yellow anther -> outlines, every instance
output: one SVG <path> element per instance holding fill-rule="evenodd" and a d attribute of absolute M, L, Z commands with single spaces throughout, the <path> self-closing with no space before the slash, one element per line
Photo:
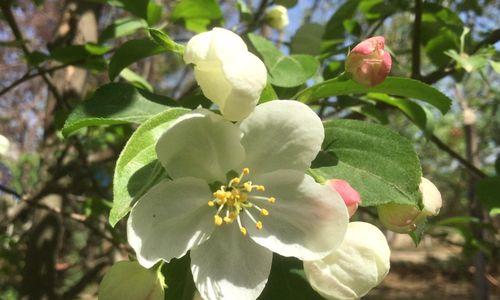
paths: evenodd
<path fill-rule="evenodd" d="M 219 190 L 215 192 L 214 195 L 217 199 L 221 200 L 225 200 L 226 196 L 227 193 L 221 190 Z"/>
<path fill-rule="evenodd" d="M 233 194 L 230 192 L 225 192 L 225 198 L 230 198 Z"/>
<path fill-rule="evenodd" d="M 243 185 L 244 189 L 248 192 L 251 192 L 252 190 L 252 183 L 250 182 L 245 182 Z"/>
<path fill-rule="evenodd" d="M 265 191 L 265 187 L 262 185 L 258 185 L 260 186 L 256 186 L 256 189 L 259 191 Z"/>
<path fill-rule="evenodd" d="M 247 234 L 247 229 L 244 227 L 240 227 L 241 234 L 242 233 L 245 237 Z"/>
<path fill-rule="evenodd" d="M 224 222 L 226 222 L 228 224 L 232 223 L 233 221 L 234 220 L 229 217 L 227 215 L 225 218 L 224 216 L 224 220 L 223 218 Z"/>
<path fill-rule="evenodd" d="M 242 173 L 244 174 L 242 175 L 248 175 L 250 172 L 249 168 L 244 168 Z"/>
<path fill-rule="evenodd" d="M 276 199 L 273 197 L 269 197 L 268 200 L 268 202 L 273 203 L 275 203 Z"/>
<path fill-rule="evenodd" d="M 269 214 L 268 210 L 264 209 L 261 209 L 260 213 L 262 214 L 260 215 L 266 216 L 270 215 Z"/>
<path fill-rule="evenodd" d="M 257 229 L 261 230 L 263 226 L 263 225 L 261 221 L 258 221 L 255 225 Z"/>
<path fill-rule="evenodd" d="M 216 215 L 214 217 L 214 222 L 217 226 L 221 226 L 223 224 L 223 220 L 220 216 Z"/>
<path fill-rule="evenodd" d="M 215 203 L 214 201 L 208 201 L 208 206 L 212 207 L 216 204 Z"/>
<path fill-rule="evenodd" d="M 239 177 L 236 177 L 232 179 L 231 182 L 233 184 L 239 184 L 241 180 Z"/>

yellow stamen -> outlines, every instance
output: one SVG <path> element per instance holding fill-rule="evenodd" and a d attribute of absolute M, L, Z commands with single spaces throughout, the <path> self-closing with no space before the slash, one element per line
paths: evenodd
<path fill-rule="evenodd" d="M 265 191 L 265 187 L 262 185 L 258 185 L 260 186 L 256 186 L 257 191 Z"/>
<path fill-rule="evenodd" d="M 268 210 L 264 209 L 261 209 L 260 213 L 262 214 L 260 215 L 266 216 L 270 215 L 269 214 Z"/>
<path fill-rule="evenodd" d="M 208 205 L 211 207 L 213 207 L 215 205 L 214 201 L 208 201 Z"/>
<path fill-rule="evenodd" d="M 255 225 L 257 229 L 261 230 L 263 226 L 263 225 L 261 221 L 258 221 Z"/>
<path fill-rule="evenodd" d="M 216 215 L 214 217 L 214 222 L 217 226 L 221 226 L 223 224 L 223 220 L 220 216 Z"/>
<path fill-rule="evenodd" d="M 268 200 L 268 202 L 273 203 L 275 203 L 276 199 L 273 197 L 269 197 Z"/>
<path fill-rule="evenodd" d="M 245 237 L 247 234 L 247 229 L 245 227 L 241 227 L 240 230 L 240 231 Z"/>
<path fill-rule="evenodd" d="M 248 175 L 250 172 L 249 168 L 244 168 L 242 174 L 244 175 Z"/>
<path fill-rule="evenodd" d="M 223 218 L 224 222 L 226 222 L 228 224 L 232 223 L 233 221 L 234 220 L 229 217 L 227 215 L 225 218 L 224 216 L 224 220 Z"/>

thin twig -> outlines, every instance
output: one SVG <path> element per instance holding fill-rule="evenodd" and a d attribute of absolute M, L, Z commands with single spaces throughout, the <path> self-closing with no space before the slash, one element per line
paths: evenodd
<path fill-rule="evenodd" d="M 71 64 L 66 64 L 60 65 L 52 68 L 46 69 L 39 68 L 39 71 L 35 73 L 26 73 L 25 75 L 11 83 L 11 84 L 0 91 L 0 96 L 4 95 L 6 93 L 12 89 L 25 82 L 31 79 L 42 75 L 48 73 L 54 72 L 54 71 L 68 67 Z"/>

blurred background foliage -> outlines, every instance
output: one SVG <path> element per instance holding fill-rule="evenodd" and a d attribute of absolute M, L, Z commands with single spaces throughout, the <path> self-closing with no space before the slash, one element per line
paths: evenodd
<path fill-rule="evenodd" d="M 500 8 L 495 0 L 355 0 L 339 1 L 317 0 L 182 0 L 178 1 L 86 0 L 1 0 L 0 24 L 0 133 L 8 138 L 11 144 L 8 152 L 0 158 L 0 299 L 56 299 L 95 298 L 97 285 L 107 267 L 132 253 L 127 245 L 123 221 L 112 229 L 107 220 L 112 200 L 112 177 L 117 156 L 137 125 L 122 123 L 119 110 L 99 111 L 100 116 L 113 116 L 109 126 L 85 127 L 75 123 L 70 132 L 60 131 L 70 112 L 85 99 L 112 96 L 94 91 L 113 77 L 126 84 L 109 93 L 129 90 L 138 102 L 122 109 L 139 109 L 146 118 L 157 112 L 157 106 L 136 106 L 142 98 L 191 108 L 210 105 L 197 87 L 191 70 L 172 47 L 186 42 L 193 34 L 215 26 L 223 26 L 244 35 L 252 32 L 266 38 L 285 55 L 311 55 L 318 64 L 297 75 L 298 84 L 274 77 L 262 97 L 262 102 L 274 97 L 289 98 L 302 88 L 341 75 L 347 51 L 355 44 L 368 36 L 383 35 L 393 56 L 392 76 L 410 77 L 433 85 L 453 100 L 451 111 L 444 116 L 424 102 L 417 102 L 418 109 L 406 109 L 397 105 L 398 99 L 379 94 L 330 97 L 311 104 L 323 119 L 340 118 L 362 119 L 386 125 L 412 140 L 421 160 L 424 175 L 436 183 L 444 198 L 442 213 L 428 224 L 426 237 L 416 249 L 407 237 L 387 233 L 393 247 L 392 270 L 383 285 L 368 295 L 369 299 L 495 298 L 500 292 L 498 263 L 500 182 L 499 40 Z M 269 279 L 280 287 L 262 294 L 263 299 L 277 299 L 285 294 L 291 299 L 312 299 L 293 262 L 275 259 L 282 272 Z M 267 6 L 276 3 L 289 7 L 290 24 L 282 33 L 264 25 L 263 14 Z M 364 209 L 356 217 L 377 224 L 375 211 Z M 171 285 L 176 276 L 168 276 L 187 262 L 180 260 L 167 269 L 167 284 Z M 245 36 L 251 50 L 259 52 L 258 36 Z M 166 295 L 179 300 L 175 285 Z M 302 288 L 303 293 L 292 292 L 290 285 Z M 83 106 L 81 114 L 88 115 L 93 113 Z M 150 26 L 162 31 L 147 31 Z"/>

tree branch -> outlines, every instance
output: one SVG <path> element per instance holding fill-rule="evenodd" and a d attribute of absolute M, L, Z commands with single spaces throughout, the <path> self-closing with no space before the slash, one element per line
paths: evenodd
<path fill-rule="evenodd" d="M 24 41 L 23 34 L 19 28 L 14 16 L 11 10 L 11 1 L 4 1 L 0 3 L 0 7 L 4 17 L 16 39 L 20 41 Z M 56 87 L 53 83 L 51 78 L 48 74 L 44 73 L 42 68 L 36 65 L 36 69 L 40 72 L 43 79 L 51 92 L 57 100 L 64 108 L 69 109 L 69 107 L 60 94 Z M 21 48 L 27 59 L 31 54 L 30 50 L 25 43 L 21 43 Z"/>
<path fill-rule="evenodd" d="M 420 68 L 421 62 L 420 63 L 421 55 L 420 51 L 421 47 L 421 31 L 422 9 L 422 0 L 415 0 L 415 16 L 413 29 L 412 52 L 412 72 L 411 77 L 418 80 L 421 76 L 421 72 Z"/>
<path fill-rule="evenodd" d="M 487 175 L 466 159 L 456 152 L 443 142 L 443 141 L 433 134 L 429 137 L 430 141 L 434 143 L 437 147 L 447 153 L 452 157 L 457 160 L 466 168 L 470 171 L 476 176 L 480 178 L 484 178 L 488 176 Z"/>
<path fill-rule="evenodd" d="M 40 68 L 38 69 L 39 71 L 35 73 L 26 73 L 25 75 L 11 83 L 11 84 L 0 91 L 0 96 L 1 96 L 8 92 L 12 89 L 25 82 L 31 79 L 36 77 L 41 76 L 44 74 L 50 73 L 60 69 L 62 69 L 67 67 L 71 64 L 66 64 L 61 65 L 48 69 L 44 69 Z"/>

